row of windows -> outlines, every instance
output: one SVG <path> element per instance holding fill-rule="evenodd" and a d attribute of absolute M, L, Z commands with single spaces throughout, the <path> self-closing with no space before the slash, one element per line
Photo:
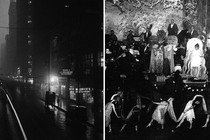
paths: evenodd
<path fill-rule="evenodd" d="M 98 52 L 98 66 L 103 67 L 104 60 L 103 62 L 104 59 L 103 58 L 103 52 Z"/>
<path fill-rule="evenodd" d="M 85 55 L 83 58 L 83 67 L 93 67 L 93 53 L 92 53 Z M 102 68 L 103 64 L 103 52 L 98 52 L 98 57 L 97 62 L 98 60 L 98 66 L 101 66 Z"/>
<path fill-rule="evenodd" d="M 86 55 L 83 57 L 83 64 L 84 72 L 83 73 L 87 75 L 88 74 L 90 74 L 90 70 L 93 66 L 94 60 L 93 53 L 90 53 Z M 103 52 L 98 52 L 98 56 L 97 60 L 98 64 L 99 67 L 103 67 L 103 61 L 104 63 L 103 58 Z"/>
<path fill-rule="evenodd" d="M 32 37 L 31 35 L 27 35 L 28 40 L 28 44 L 30 47 L 32 43 L 32 39 L 31 41 Z"/>
<path fill-rule="evenodd" d="M 29 15 L 28 14 L 27 23 L 32 23 L 32 17 L 33 16 Z"/>
<path fill-rule="evenodd" d="M 85 55 L 83 58 L 83 66 L 84 68 L 88 68 L 93 67 L 93 53 L 92 53 Z"/>
<path fill-rule="evenodd" d="M 67 3 L 65 4 L 64 5 L 65 8 L 69 8 L 70 6 L 71 5 Z M 29 0 L 28 2 L 28 6 L 29 4 L 31 7 L 32 3 L 32 0 Z M 16 0 L 14 0 L 14 1 L 15 1 Z"/>

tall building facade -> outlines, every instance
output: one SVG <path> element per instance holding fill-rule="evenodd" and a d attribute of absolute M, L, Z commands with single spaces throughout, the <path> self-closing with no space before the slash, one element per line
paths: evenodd
<path fill-rule="evenodd" d="M 98 110 L 102 111 L 102 106 L 103 102 L 102 98 L 103 80 L 103 62 L 102 64 L 103 56 L 103 31 L 101 28 L 102 22 L 103 24 L 102 4 L 96 0 L 92 0 L 81 3 L 77 0 L 69 1 L 67 0 L 53 1 L 49 3 L 36 0 L 34 3 L 39 8 L 35 13 L 42 13 L 42 18 L 37 14 L 34 18 L 34 22 L 36 33 L 34 36 L 34 43 L 36 49 L 34 52 L 34 70 L 35 84 L 42 89 L 42 98 L 44 98 L 46 90 L 50 89 L 52 91 L 56 93 L 56 97 L 62 100 L 68 101 L 65 110 L 70 105 L 75 104 L 81 106 L 87 105 L 96 107 Z M 101 7 L 92 7 L 97 3 L 101 4 Z M 96 114 L 103 114 L 102 113 L 94 113 Z M 46 6 L 48 10 L 45 10 Z M 52 82 L 50 78 L 53 78 Z"/>
<path fill-rule="evenodd" d="M 9 18 L 9 35 L 6 36 L 6 40 L 7 44 L 6 46 L 7 48 L 6 55 L 7 53 L 6 57 L 7 63 L 6 67 L 7 73 L 5 74 L 10 75 L 14 75 L 15 71 L 16 63 L 16 59 L 17 53 L 16 55 L 17 47 L 17 22 L 16 15 L 17 17 L 16 4 L 16 0 L 10 0 L 9 11 L 8 10 Z"/>
<path fill-rule="evenodd" d="M 33 75 L 32 77 L 33 69 L 32 71 L 33 65 L 33 56 L 32 58 L 33 44 L 33 7 L 32 9 L 33 1 L 31 0 L 16 0 L 17 26 L 17 57 L 16 59 L 17 63 L 16 67 L 17 75 L 20 76 L 21 80 L 25 81 L 26 82 L 32 82 L 33 80 Z"/>

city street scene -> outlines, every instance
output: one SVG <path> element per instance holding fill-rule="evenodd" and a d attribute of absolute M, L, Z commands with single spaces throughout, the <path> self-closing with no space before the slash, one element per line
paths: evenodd
<path fill-rule="evenodd" d="M 210 58 L 210 0 L 105 0 L 104 26 L 105 38 L 105 140 L 112 140 L 188 140 L 186 139 L 195 140 L 202 140 L 207 139 L 210 135 L 209 115 L 210 105 L 210 86 L 209 82 Z"/>
<path fill-rule="evenodd" d="M 0 125 L 0 140 L 68 140 L 103 140 L 103 97 L 104 95 L 103 88 L 103 2 L 96 0 L 83 1 L 71 0 L 46 1 L 40 0 L 0 0 Z"/>

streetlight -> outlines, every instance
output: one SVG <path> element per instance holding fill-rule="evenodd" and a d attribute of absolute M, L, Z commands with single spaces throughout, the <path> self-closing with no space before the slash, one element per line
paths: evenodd
<path fill-rule="evenodd" d="M 50 83 L 53 83 L 58 81 L 58 77 L 56 76 L 50 76 Z"/>

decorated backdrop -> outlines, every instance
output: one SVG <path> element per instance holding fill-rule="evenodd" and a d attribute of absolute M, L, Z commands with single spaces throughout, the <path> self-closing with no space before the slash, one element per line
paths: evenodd
<path fill-rule="evenodd" d="M 152 35 L 156 35 L 158 30 L 163 30 L 167 32 L 167 28 L 172 18 L 178 26 L 180 32 L 183 28 L 183 21 L 188 24 L 190 23 L 197 26 L 197 0 L 105 0 L 105 33 L 108 34 L 110 33 L 110 30 L 114 30 L 119 40 L 125 39 L 127 35 L 129 30 L 134 31 L 135 35 L 139 35 L 143 32 L 145 32 L 146 27 L 152 24 L 153 26 L 151 30 Z"/>

